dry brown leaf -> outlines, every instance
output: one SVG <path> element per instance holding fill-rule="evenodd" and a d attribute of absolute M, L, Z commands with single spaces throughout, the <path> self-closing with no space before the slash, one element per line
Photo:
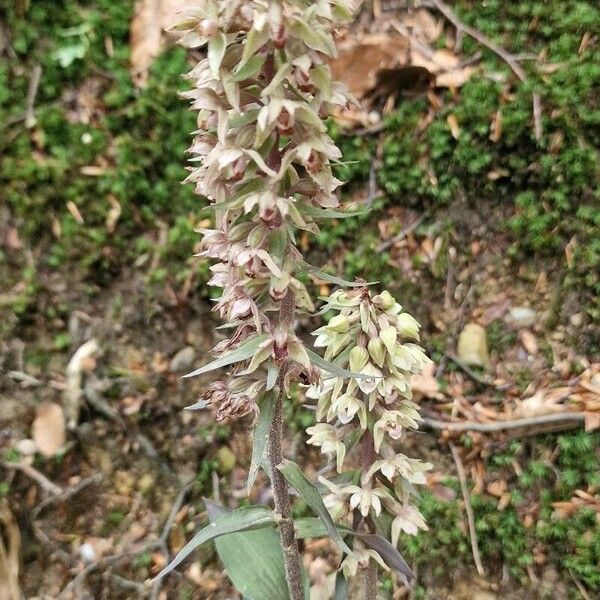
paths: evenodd
<path fill-rule="evenodd" d="M 154 59 L 164 47 L 167 39 L 164 30 L 176 22 L 178 13 L 190 5 L 187 0 L 136 0 L 134 15 L 130 29 L 131 63 L 131 71 L 134 82 L 141 87 L 145 85 L 147 81 L 149 69 Z"/>
<path fill-rule="evenodd" d="M 489 366 L 489 357 L 486 333 L 486 329 L 477 323 L 468 323 L 461 332 L 458 340 L 457 351 L 458 356 L 466 365 L 485 367 Z"/>
<path fill-rule="evenodd" d="M 496 143 L 500 141 L 502 134 L 502 114 L 501 109 L 498 109 L 492 121 L 490 128 L 491 132 L 489 138 L 492 142 Z"/>
<path fill-rule="evenodd" d="M 65 419 L 62 407 L 56 403 L 46 402 L 39 406 L 35 419 L 32 425 L 32 438 L 35 442 L 39 451 L 43 456 L 50 457 L 55 456 L 65 443 Z"/>
<path fill-rule="evenodd" d="M 515 417 L 524 418 L 549 414 L 564 412 L 566 407 L 561 403 L 570 395 L 570 388 L 558 388 L 551 390 L 539 390 L 532 396 L 520 402 L 514 411 Z"/>
<path fill-rule="evenodd" d="M 460 127 L 456 116 L 454 113 L 450 113 L 447 117 L 447 122 L 449 126 L 451 134 L 454 139 L 458 139 L 460 135 Z"/>
<path fill-rule="evenodd" d="M 538 344 L 536 336 L 532 332 L 528 330 L 521 330 L 519 333 L 519 337 L 523 346 L 527 352 L 531 355 L 536 355 L 538 351 Z"/>
<path fill-rule="evenodd" d="M 488 484 L 486 488 L 487 493 L 500 499 L 507 490 L 507 482 L 504 480 L 497 480 Z"/>
<path fill-rule="evenodd" d="M 3 499 L 0 502 L 0 600 L 19 600 L 23 597 L 19 585 L 19 569 L 21 538 L 18 526 L 15 519 L 10 510 L 7 501 Z"/>
<path fill-rule="evenodd" d="M 600 412 L 584 412 L 584 421 L 585 431 L 588 432 L 600 429 Z"/>
<path fill-rule="evenodd" d="M 436 87 L 457 88 L 463 86 L 477 70 L 477 67 L 473 66 L 466 66 L 464 67 L 455 69 L 439 73 L 436 76 Z"/>
<path fill-rule="evenodd" d="M 444 395 L 440 391 L 439 384 L 434 375 L 437 368 L 433 362 L 425 366 L 421 374 L 417 375 L 412 375 L 410 379 L 410 383 L 415 399 L 419 399 L 421 397 L 443 399 Z"/>
<path fill-rule="evenodd" d="M 343 82 L 356 98 L 363 98 L 376 87 L 379 73 L 383 70 L 389 70 L 408 65 L 409 41 L 404 37 L 399 35 L 379 34 L 362 36 L 359 41 L 341 45 L 339 49 L 337 58 L 330 63 L 333 78 Z"/>

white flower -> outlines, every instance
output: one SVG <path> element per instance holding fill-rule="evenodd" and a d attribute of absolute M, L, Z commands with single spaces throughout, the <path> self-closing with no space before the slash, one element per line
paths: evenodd
<path fill-rule="evenodd" d="M 362 377 L 357 379 L 357 384 L 362 393 L 369 394 L 374 391 L 382 380 L 382 372 L 370 363 L 366 363 L 360 370 L 360 374 L 370 376 L 368 377 Z"/>
<path fill-rule="evenodd" d="M 357 414 L 362 428 L 365 429 L 367 425 L 366 418 L 366 408 L 364 402 L 349 393 L 345 393 L 335 399 L 332 403 L 328 415 L 330 421 L 335 415 L 342 424 L 349 423 Z"/>
<path fill-rule="evenodd" d="M 321 447 L 321 452 L 331 456 L 335 455 L 337 471 L 341 472 L 346 452 L 346 447 L 343 442 L 339 439 L 338 433 L 332 425 L 323 423 L 307 428 L 306 432 L 310 437 L 306 443 Z"/>
<path fill-rule="evenodd" d="M 426 484 L 426 478 L 425 471 L 430 470 L 433 466 L 429 463 L 423 462 L 417 459 L 413 459 L 408 457 L 403 454 L 398 454 L 387 459 L 375 461 L 367 473 L 367 478 L 371 478 L 375 472 L 380 471 L 388 480 L 392 481 L 397 474 L 413 484 Z"/>
<path fill-rule="evenodd" d="M 341 565 L 341 568 L 346 578 L 355 577 L 359 567 L 363 569 L 367 567 L 370 560 L 375 560 L 384 570 L 389 571 L 389 567 L 385 563 L 379 554 L 375 550 L 369 549 L 360 549 L 354 551 L 344 559 Z"/>
<path fill-rule="evenodd" d="M 363 517 L 366 517 L 372 508 L 377 517 L 381 512 L 382 507 L 381 502 L 381 498 L 391 499 L 391 496 L 388 490 L 383 488 L 375 488 L 373 489 L 363 488 L 356 485 L 350 485 L 343 488 L 344 493 L 351 494 L 350 499 L 350 505 L 351 509 L 359 508 Z"/>
<path fill-rule="evenodd" d="M 414 506 L 403 506 L 397 505 L 394 509 L 394 514 L 396 515 L 392 523 L 391 530 L 391 540 L 395 547 L 398 542 L 399 536 L 401 531 L 405 531 L 408 535 L 416 535 L 419 529 L 427 530 L 428 528 L 422 515 Z"/>

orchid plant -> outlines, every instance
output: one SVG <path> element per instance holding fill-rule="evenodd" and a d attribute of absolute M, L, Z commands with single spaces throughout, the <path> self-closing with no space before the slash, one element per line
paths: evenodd
<path fill-rule="evenodd" d="M 192 409 L 212 408 L 218 421 L 252 417 L 254 425 L 253 452 L 248 479 L 249 490 L 262 467 L 272 483 L 274 510 L 266 506 L 246 506 L 230 512 L 211 504 L 207 506 L 212 523 L 198 533 L 158 576 L 169 573 L 199 545 L 213 538 L 230 577 L 247 599 L 300 600 L 308 596 L 297 539 L 328 535 L 345 555 L 338 580 L 338 597 L 342 597 L 346 578 L 364 574 L 366 598 L 376 598 L 376 565 L 398 571 L 405 582 L 411 575 L 396 547 L 400 530 L 413 533 L 426 525 L 411 501 L 414 484 L 423 483 L 428 465 L 395 452 L 394 443 L 404 429 L 418 426 L 418 407 L 410 401 L 410 374 L 419 372 L 428 359 L 417 344 L 418 325 L 386 291 L 374 296 L 364 282 L 346 282 L 307 264 L 297 244 L 299 231 L 317 233 L 323 220 L 353 217 L 357 212 L 341 210 L 332 166 L 342 155 L 326 131 L 325 120 L 336 106 L 344 107 L 351 100 L 341 84 L 332 81 L 327 61 L 336 54 L 332 31 L 353 16 L 353 0 L 198 0 L 175 27 L 184 46 L 206 49 L 206 55 L 187 75 L 192 87 L 185 95 L 198 113 L 198 129 L 190 149 L 193 164 L 188 179 L 214 210 L 214 229 L 203 229 L 200 256 L 213 260 L 209 284 L 222 290 L 214 308 L 231 334 L 212 349 L 216 359 L 186 376 L 193 377 L 226 367 L 223 378 L 209 385 Z M 310 444 L 318 445 L 326 456 L 334 456 L 339 475 L 311 483 L 294 462 L 284 459 L 282 405 L 295 382 L 307 387 L 307 398 L 317 398 L 317 425 L 308 429 Z M 316 310 L 303 280 L 306 273 L 341 287 L 326 300 L 322 314 L 338 313 L 316 332 L 316 347 L 325 347 L 324 357 L 309 349 L 295 332 L 295 315 Z M 292 519 L 289 487 L 293 487 L 315 513 L 315 518 Z M 350 469 L 355 448 L 362 458 L 359 471 Z"/>

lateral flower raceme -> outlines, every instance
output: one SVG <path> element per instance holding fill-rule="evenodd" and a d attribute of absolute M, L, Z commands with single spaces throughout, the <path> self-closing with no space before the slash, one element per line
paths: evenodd
<path fill-rule="evenodd" d="M 365 440 L 374 455 L 364 468 L 358 482 L 339 485 L 322 477 L 320 481 L 329 491 L 328 504 L 340 519 L 357 511 L 359 517 L 377 519 L 385 511 L 390 517 L 391 527 L 389 535 L 393 544 L 397 544 L 401 532 L 416 534 L 419 529 L 427 529 L 424 520 L 412 502 L 412 486 L 425 483 L 430 464 L 397 452 L 395 445 L 406 429 L 416 429 L 421 419 L 418 405 L 412 401 L 410 378 L 430 362 L 419 344 L 419 323 L 386 291 L 373 296 L 367 286 L 359 286 L 350 291 L 338 290 L 329 297 L 323 310 L 335 312 L 328 324 L 315 331 L 315 346 L 325 349 L 324 357 L 339 369 L 346 369 L 345 373 L 329 378 L 307 390 L 307 397 L 317 401 L 316 418 L 321 422 L 309 429 L 309 444 L 320 446 L 322 452 L 331 457 L 335 452 L 337 472 L 343 475 L 349 468 L 344 469 L 351 448 Z M 381 559 L 373 549 L 365 549 L 357 557 L 345 559 L 344 568 L 352 572 L 366 561 Z"/>

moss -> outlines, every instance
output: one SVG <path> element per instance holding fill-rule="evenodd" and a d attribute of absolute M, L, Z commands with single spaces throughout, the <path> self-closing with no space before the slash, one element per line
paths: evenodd
<path fill-rule="evenodd" d="M 589 590 L 600 591 L 600 577 L 597 567 L 600 556 L 600 535 L 595 511 L 584 509 L 576 510 L 564 518 L 556 514 L 552 503 L 571 500 L 577 490 L 600 485 L 600 458 L 597 451 L 600 434 L 580 432 L 554 437 L 539 438 L 534 448 L 523 442 L 512 442 L 505 450 L 493 454 L 486 464 L 486 481 L 505 479 L 511 492 L 511 504 L 502 511 L 497 508 L 498 500 L 486 495 L 471 494 L 471 498 L 481 555 L 487 565 L 505 564 L 517 580 L 527 581 L 526 568 L 534 565 L 534 549 L 542 547 L 549 561 L 566 572 L 570 569 Z M 449 479 L 443 483 L 456 492 L 456 499 L 448 502 L 437 498 L 427 491 L 420 496 L 419 505 L 427 521 L 432 525 L 428 531 L 416 537 L 404 536 L 401 544 L 407 556 L 421 571 L 443 576 L 450 570 L 471 560 L 469 542 L 464 514 L 460 504 L 460 488 L 457 479 Z M 525 524 L 524 514 L 537 505 L 537 520 L 530 526 Z M 555 464 L 551 466 L 547 459 L 558 442 L 558 453 Z M 511 466 L 515 460 L 522 466 L 522 472 L 517 478 Z"/>

